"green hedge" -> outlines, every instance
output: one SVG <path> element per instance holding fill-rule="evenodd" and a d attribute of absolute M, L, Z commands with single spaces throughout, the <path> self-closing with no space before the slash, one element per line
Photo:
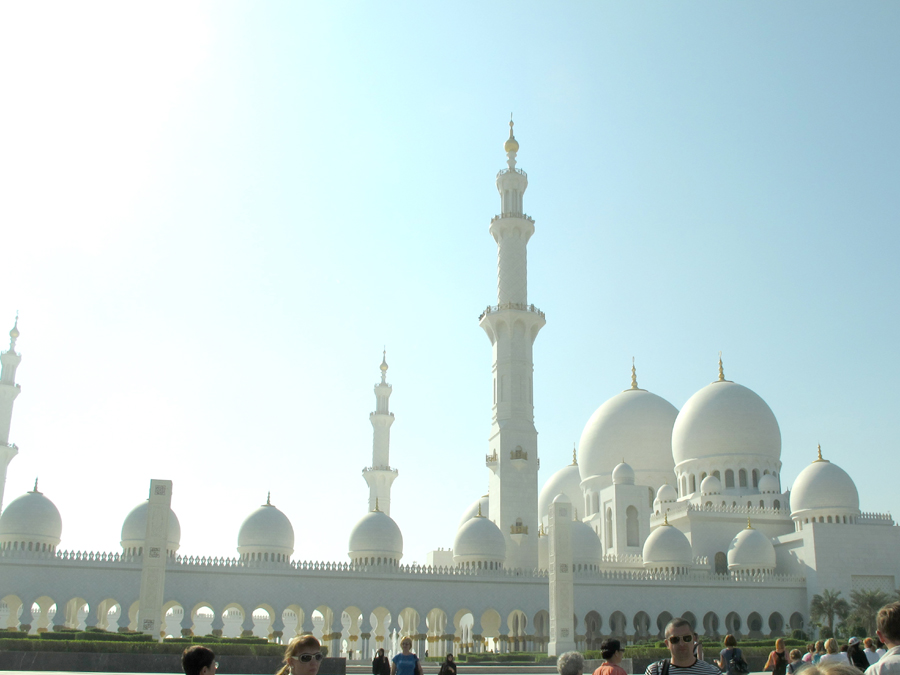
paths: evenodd
<path fill-rule="evenodd" d="M 131 641 L 117 641 L 61 640 L 38 640 L 26 638 L 12 638 L 0 637 L 0 651 L 53 652 L 121 653 L 168 654 L 181 654 L 185 647 L 184 643 L 175 642 Z M 213 650 L 217 656 L 283 656 L 284 646 L 273 644 L 248 644 L 218 643 Z"/>

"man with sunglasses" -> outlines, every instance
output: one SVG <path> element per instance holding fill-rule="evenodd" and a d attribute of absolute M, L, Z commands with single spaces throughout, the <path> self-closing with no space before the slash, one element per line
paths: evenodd
<path fill-rule="evenodd" d="M 686 620 L 682 618 L 675 618 L 665 628 L 665 642 L 672 658 L 657 662 L 651 663 L 645 671 L 645 675 L 720 675 L 721 671 L 714 665 L 694 657 L 694 633 L 692 625 Z"/>

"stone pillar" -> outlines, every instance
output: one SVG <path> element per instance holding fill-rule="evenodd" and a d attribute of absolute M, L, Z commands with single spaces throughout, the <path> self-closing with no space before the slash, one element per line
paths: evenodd
<path fill-rule="evenodd" d="M 572 567 L 573 552 L 571 535 L 572 505 L 565 495 L 560 494 L 552 502 L 549 509 L 550 537 L 549 569 L 550 639 L 548 646 L 548 656 L 556 656 L 575 649 L 573 612 L 574 604 L 574 581 Z"/>
<path fill-rule="evenodd" d="M 172 491 L 172 481 L 155 479 L 151 481 L 148 515 L 143 554 L 139 606 L 138 631 L 153 635 L 155 639 L 161 640 L 160 631 L 163 622 L 162 609 L 164 598 L 169 516 Z"/>
<path fill-rule="evenodd" d="M 210 607 L 214 614 L 211 624 L 212 635 L 220 637 L 223 635 L 224 623 L 224 612 L 214 610 L 214 608 Z"/>
<path fill-rule="evenodd" d="M 193 636 L 193 612 L 182 605 L 182 618 L 180 623 L 181 635 L 184 637 L 189 637 Z"/>

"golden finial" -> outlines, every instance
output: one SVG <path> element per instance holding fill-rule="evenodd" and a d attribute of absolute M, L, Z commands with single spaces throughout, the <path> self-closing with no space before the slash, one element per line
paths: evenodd
<path fill-rule="evenodd" d="M 813 461 L 816 462 L 826 462 L 829 460 L 825 460 L 822 455 L 821 445 L 817 443 L 818 456 L 816 460 Z"/>
<path fill-rule="evenodd" d="M 505 142 L 504 146 L 504 150 L 508 153 L 516 153 L 519 149 L 519 145 L 514 137 L 513 130 L 514 123 L 512 119 L 512 112 L 511 117 L 509 124 L 510 128 L 510 132 L 509 139 Z"/>
<path fill-rule="evenodd" d="M 266 506 L 271 506 L 271 502 L 270 500 L 271 496 L 271 492 L 270 490 L 267 494 L 267 499 Z"/>
<path fill-rule="evenodd" d="M 722 358 L 722 353 L 720 350 L 719 354 L 718 369 L 718 381 L 721 382 L 725 381 L 725 379 Z"/>
<path fill-rule="evenodd" d="M 664 525 L 668 526 L 669 524 L 667 518 L 667 516 L 668 510 L 667 510 L 664 515 Z"/>
<path fill-rule="evenodd" d="M 374 511 L 376 512 L 380 512 L 379 504 L 379 500 L 377 496 L 376 499 Z"/>
<path fill-rule="evenodd" d="M 546 533 L 543 526 L 543 522 L 541 522 L 539 528 L 539 536 L 546 536 Z"/>
<path fill-rule="evenodd" d="M 32 493 L 38 493 L 39 495 L 38 488 L 38 478 L 36 477 Z"/>
<path fill-rule="evenodd" d="M 753 529 L 751 523 L 750 517 L 748 515 L 747 524 L 747 529 Z"/>
<path fill-rule="evenodd" d="M 638 389 L 638 385 L 636 375 L 635 360 L 632 356 L 632 368 L 631 389 L 635 390 Z"/>
<path fill-rule="evenodd" d="M 578 465 L 577 458 L 577 454 L 576 445 L 573 441 L 572 462 L 571 466 L 576 466 Z"/>
<path fill-rule="evenodd" d="M 478 507 L 478 511 L 476 517 L 484 517 L 482 513 L 481 507 L 481 503 L 479 500 Z"/>
<path fill-rule="evenodd" d="M 20 334 L 17 328 L 18 314 L 17 310 L 13 329 L 12 327 L 9 334 L 12 340 L 16 340 Z"/>

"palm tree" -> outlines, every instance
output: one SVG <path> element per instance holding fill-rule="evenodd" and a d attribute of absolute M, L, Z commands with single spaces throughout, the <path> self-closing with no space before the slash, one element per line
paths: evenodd
<path fill-rule="evenodd" d="M 861 625 L 865 627 L 867 636 L 875 636 L 877 614 L 881 607 L 882 607 L 890 602 L 890 596 L 882 590 L 860 590 L 851 592 L 852 612 L 854 618 Z"/>
<path fill-rule="evenodd" d="M 823 618 L 825 626 L 826 624 L 833 635 L 834 632 L 834 625 L 836 617 L 842 620 L 850 613 L 850 605 L 845 599 L 840 598 L 841 592 L 825 589 L 821 594 L 815 594 L 811 600 L 810 609 L 810 620 L 817 621 Z"/>

